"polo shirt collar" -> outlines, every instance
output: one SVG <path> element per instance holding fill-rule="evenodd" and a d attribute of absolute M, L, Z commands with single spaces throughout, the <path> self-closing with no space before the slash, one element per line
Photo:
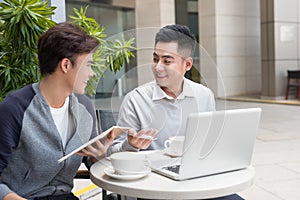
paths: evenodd
<path fill-rule="evenodd" d="M 191 97 L 195 96 L 195 95 L 189 82 L 190 81 L 185 78 L 183 78 L 183 90 L 181 94 L 176 98 L 179 99 L 184 99 L 186 97 Z M 161 89 L 159 85 L 155 84 L 155 86 L 153 92 L 152 100 L 159 100 L 164 98 L 169 99 L 174 99 L 174 98 L 168 95 Z"/>

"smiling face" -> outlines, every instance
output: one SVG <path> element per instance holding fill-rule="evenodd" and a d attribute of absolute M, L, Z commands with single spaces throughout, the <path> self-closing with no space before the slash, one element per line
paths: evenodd
<path fill-rule="evenodd" d="M 94 73 L 91 67 L 92 63 L 92 53 L 88 53 L 90 54 L 83 54 L 78 56 L 75 62 L 75 66 L 73 67 L 71 72 L 70 75 L 70 84 L 74 85 L 73 86 L 73 92 L 80 94 L 84 94 L 85 88 L 87 85 L 88 80 L 94 75 Z"/>
<path fill-rule="evenodd" d="M 164 42 L 158 42 L 154 49 L 153 55 L 152 70 L 156 81 L 159 86 L 170 96 L 177 97 L 182 91 L 182 87 L 184 74 L 191 69 L 193 61 L 192 63 L 192 57 L 184 58 L 178 54 L 178 44 L 175 42 L 166 43 Z"/>

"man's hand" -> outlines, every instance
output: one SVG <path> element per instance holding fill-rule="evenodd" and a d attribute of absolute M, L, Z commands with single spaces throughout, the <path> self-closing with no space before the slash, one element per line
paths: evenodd
<path fill-rule="evenodd" d="M 5 196 L 4 196 L 3 200 L 26 200 L 26 199 L 20 196 L 15 193 L 11 193 L 13 192 L 9 193 Z"/>
<path fill-rule="evenodd" d="M 137 133 L 132 129 L 131 128 L 128 132 L 128 136 L 127 137 L 129 144 L 136 148 L 141 149 L 147 149 L 152 142 L 155 138 L 157 133 L 157 130 L 150 129 L 148 130 L 144 130 L 146 129 L 141 130 Z"/>
<path fill-rule="evenodd" d="M 96 162 L 96 161 L 101 159 L 104 157 L 107 150 L 112 143 L 115 137 L 113 130 L 106 136 L 106 137 L 99 140 L 90 145 L 76 153 L 76 155 L 81 156 L 86 156 L 91 157 L 92 162 Z"/>

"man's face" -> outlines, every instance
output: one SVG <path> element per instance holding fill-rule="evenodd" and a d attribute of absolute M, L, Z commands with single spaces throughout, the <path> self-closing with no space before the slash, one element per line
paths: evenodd
<path fill-rule="evenodd" d="M 73 80 L 70 80 L 74 83 L 73 86 L 73 92 L 80 94 L 84 94 L 85 88 L 87 85 L 88 80 L 94 75 L 94 73 L 91 67 L 92 63 L 92 54 L 90 53 L 88 54 L 83 54 L 78 56 L 76 60 L 75 65 L 72 70 L 73 76 Z"/>
<path fill-rule="evenodd" d="M 184 74 L 191 68 L 192 64 L 192 59 L 190 58 L 186 59 L 179 55 L 178 50 L 178 44 L 175 42 L 168 43 L 158 42 L 154 49 L 153 56 L 152 69 L 155 79 L 157 83 L 163 90 L 167 89 L 172 91 L 181 88 Z M 172 92 L 177 92 L 176 90 Z"/>

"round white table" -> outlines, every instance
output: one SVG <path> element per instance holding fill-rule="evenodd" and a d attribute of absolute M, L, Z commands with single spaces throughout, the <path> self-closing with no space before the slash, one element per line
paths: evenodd
<path fill-rule="evenodd" d="M 111 167 L 110 160 L 103 159 L 92 165 L 91 170 L 90 168 L 91 179 L 96 185 L 108 191 L 127 196 L 150 199 L 203 199 L 221 197 L 239 192 L 251 186 L 253 182 L 255 171 L 253 167 L 249 167 L 245 169 L 214 175 L 181 181 L 176 181 L 153 172 L 140 179 L 134 180 L 119 180 L 110 177 L 103 172 L 106 167 Z"/>

